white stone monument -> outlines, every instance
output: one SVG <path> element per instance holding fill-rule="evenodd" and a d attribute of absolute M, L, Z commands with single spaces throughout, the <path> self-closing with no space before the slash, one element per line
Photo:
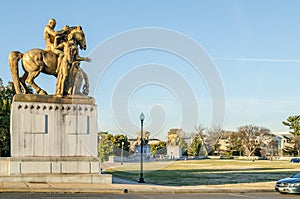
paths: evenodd
<path fill-rule="evenodd" d="M 99 175 L 101 170 L 97 147 L 98 140 L 97 133 L 97 108 L 94 98 L 88 97 L 89 85 L 87 76 L 80 67 L 80 61 L 90 62 L 91 58 L 79 56 L 79 49 L 86 49 L 86 42 L 85 35 L 81 26 L 66 26 L 55 34 L 59 39 L 52 40 L 56 20 L 51 18 L 46 26 L 44 30 L 44 37 L 46 44 L 46 50 L 35 48 L 22 53 L 18 51 L 11 51 L 8 57 L 10 69 L 16 94 L 13 99 L 11 110 L 10 126 L 11 140 L 11 157 L 3 161 L 0 161 L 1 170 L 0 175 L 5 174 L 11 177 L 10 180 L 15 181 L 19 179 L 23 181 L 69 182 L 112 183 L 112 175 Z M 45 95 L 48 93 L 37 85 L 33 80 L 41 73 L 57 77 L 56 82 L 56 90 L 55 95 Z M 63 45 L 64 56 L 60 63 L 57 53 L 50 50 L 55 45 Z M 19 61 L 22 62 L 23 75 L 19 76 Z M 35 90 L 36 95 L 29 94 L 28 85 Z M 84 176 L 78 176 L 78 174 L 84 174 Z M 84 79 L 85 84 L 82 85 Z M 82 86 L 82 93 L 80 90 Z"/>
<path fill-rule="evenodd" d="M 6 165 L 6 172 L 13 178 L 5 179 L 15 181 L 19 180 L 24 181 L 69 182 L 96 183 L 112 183 L 112 176 L 104 174 L 100 175 L 100 163 L 97 152 L 97 107 L 95 103 L 94 98 L 85 96 L 71 96 L 60 98 L 48 95 L 38 95 L 18 94 L 14 96 L 11 111 L 11 157 L 1 164 Z"/>
<path fill-rule="evenodd" d="M 70 98 L 57 98 L 47 95 L 28 95 L 20 94 L 14 96 L 11 112 L 11 153 L 12 157 L 97 157 L 97 107 L 95 104 L 94 99 L 90 97 Z"/>
<path fill-rule="evenodd" d="M 182 157 L 182 150 L 180 146 L 179 145 L 173 146 L 169 145 L 168 147 L 167 145 L 167 152 L 168 158 L 174 160 L 174 159 L 178 159 Z"/>

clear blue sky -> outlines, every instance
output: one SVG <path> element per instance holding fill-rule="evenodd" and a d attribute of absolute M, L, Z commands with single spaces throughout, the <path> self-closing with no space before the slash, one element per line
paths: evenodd
<path fill-rule="evenodd" d="M 17 50 L 24 52 L 32 48 L 44 48 L 43 29 L 50 18 L 54 17 L 57 21 L 56 31 L 66 25 L 81 25 L 87 37 L 87 51 L 80 51 L 81 56 L 91 56 L 95 61 L 90 64 L 83 63 L 82 67 L 91 76 L 103 67 L 95 64 L 104 59 L 105 53 L 101 55 L 96 53 L 110 39 L 115 38 L 129 31 L 151 27 L 172 31 L 197 43 L 204 51 L 214 64 L 206 66 L 215 68 L 218 73 L 216 77 L 206 77 L 198 73 L 189 61 L 176 54 L 156 48 L 141 49 L 121 55 L 110 63 L 103 74 L 91 82 L 98 107 L 99 123 L 99 130 L 117 133 L 125 133 L 132 137 L 139 128 L 139 113 L 145 112 L 145 129 L 152 132 L 152 137 L 165 138 L 169 128 L 183 128 L 188 132 L 193 132 L 195 126 L 200 124 L 205 127 L 210 127 L 214 112 L 213 95 L 210 87 L 218 86 L 210 83 L 221 80 L 225 98 L 221 103 L 225 103 L 224 120 L 219 123 L 226 130 L 235 130 L 242 125 L 252 124 L 269 128 L 272 132 L 284 132 L 289 130 L 280 123 L 289 116 L 300 113 L 300 90 L 299 86 L 300 64 L 300 2 L 296 0 L 292 1 L 240 1 L 236 0 L 220 1 L 209 0 L 205 1 L 196 0 L 192 1 L 161 0 L 143 1 L 138 0 L 86 1 L 32 1 L 3 1 L 0 6 L 1 38 L 0 59 L 1 71 L 0 76 L 6 83 L 11 80 L 7 57 L 10 51 Z M 42 75 L 36 79 L 38 84 L 50 93 L 54 92 L 56 78 Z M 125 46 L 106 46 L 107 50 L 116 51 Z M 164 42 L 176 45 L 177 40 L 171 37 Z M 189 51 L 188 46 L 182 45 L 183 50 Z M 136 81 L 131 78 L 137 77 L 141 78 Z M 140 85 L 130 85 L 136 83 Z"/>

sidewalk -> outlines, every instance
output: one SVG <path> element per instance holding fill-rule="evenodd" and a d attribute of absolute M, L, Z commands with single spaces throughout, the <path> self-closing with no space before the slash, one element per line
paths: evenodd
<path fill-rule="evenodd" d="M 153 185 L 145 183 L 141 184 L 136 182 L 115 178 L 113 178 L 113 184 L 99 184 L 57 183 L 32 183 L 10 182 L 0 182 L 0 192 L 44 192 L 67 193 L 98 193 L 109 194 L 136 193 L 134 194 L 155 193 L 159 194 L 166 193 L 226 193 L 230 192 L 234 193 L 249 192 L 274 192 L 274 188 L 275 182 L 258 183 L 244 184 L 222 185 L 212 185 L 190 186 L 167 186 Z"/>

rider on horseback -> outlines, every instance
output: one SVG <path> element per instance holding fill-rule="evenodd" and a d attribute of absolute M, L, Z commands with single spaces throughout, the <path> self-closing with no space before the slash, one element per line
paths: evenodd
<path fill-rule="evenodd" d="M 75 85 L 69 85 L 70 83 L 74 84 L 74 82 L 66 82 L 65 84 L 65 81 L 70 80 L 75 77 L 69 77 L 69 73 L 72 67 L 73 67 L 73 63 L 75 65 L 79 64 L 76 62 L 84 61 L 91 62 L 91 59 L 89 58 L 80 57 L 79 54 L 77 45 L 75 41 L 73 40 L 75 39 L 72 33 L 67 36 L 67 41 L 62 41 L 60 44 L 54 43 L 54 47 L 59 49 L 63 49 L 63 58 L 58 68 L 58 73 L 56 87 L 56 91 L 55 95 L 59 97 L 61 97 L 66 94 L 74 94 L 68 91 L 69 87 L 73 87 Z M 72 30 L 71 33 L 74 31 L 82 30 L 80 26 L 76 27 L 78 28 Z"/>
<path fill-rule="evenodd" d="M 26 93 L 26 83 L 35 90 L 36 94 L 46 95 L 48 93 L 37 85 L 34 80 L 41 73 L 43 73 L 57 77 L 60 75 L 61 84 L 58 84 L 60 89 L 59 95 L 71 95 L 75 92 L 69 93 L 68 91 L 73 89 L 68 89 L 74 87 L 75 83 L 74 81 L 66 82 L 66 87 L 64 83 L 70 74 L 75 77 L 76 73 L 69 74 L 69 70 L 73 63 L 84 61 L 90 62 L 91 60 L 86 57 L 80 57 L 78 51 L 78 47 L 81 49 L 86 50 L 86 41 L 84 33 L 80 26 L 72 27 L 65 26 L 62 31 L 53 31 L 56 24 L 55 19 L 50 19 L 48 24 L 44 30 L 44 36 L 46 43 L 46 50 L 34 48 L 22 53 L 18 51 L 12 51 L 9 55 L 9 63 L 15 88 L 17 94 Z M 61 59 L 61 68 L 58 67 L 58 58 L 57 51 L 61 48 L 61 54 L 64 55 Z M 19 77 L 18 61 L 21 61 L 24 71 L 23 75 Z M 57 40 L 57 44 L 55 41 L 55 36 L 60 36 Z M 59 45 L 64 42 L 67 45 Z M 57 69 L 61 71 L 59 75 Z M 22 92 L 21 86 L 24 90 Z"/>
<path fill-rule="evenodd" d="M 63 29 L 59 31 L 55 31 L 54 29 L 56 25 L 56 20 L 53 18 L 51 18 L 48 23 L 44 29 L 44 37 L 46 44 L 46 51 L 51 51 L 57 55 L 58 55 L 58 61 L 57 68 L 59 68 L 59 67 L 64 55 L 63 51 L 56 47 L 57 46 L 53 44 L 57 42 L 57 40 L 56 42 L 57 37 L 62 35 L 66 33 L 69 29 L 69 27 L 65 25 Z"/>

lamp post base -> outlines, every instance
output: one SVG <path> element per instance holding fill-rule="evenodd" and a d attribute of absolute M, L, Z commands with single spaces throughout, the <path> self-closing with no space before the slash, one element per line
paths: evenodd
<path fill-rule="evenodd" d="M 139 178 L 138 183 L 145 183 L 144 178 Z"/>

